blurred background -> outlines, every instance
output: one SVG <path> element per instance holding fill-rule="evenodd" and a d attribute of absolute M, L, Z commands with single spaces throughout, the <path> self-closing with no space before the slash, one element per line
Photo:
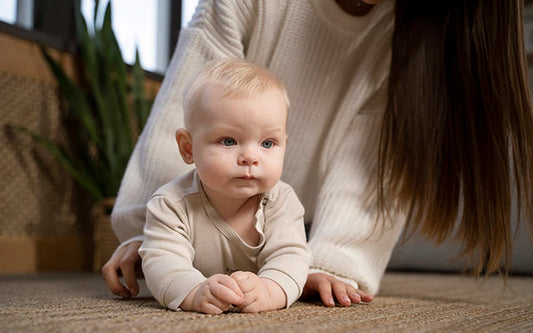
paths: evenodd
<path fill-rule="evenodd" d="M 131 125 L 126 138 L 134 143 L 144 119 L 135 118 L 138 93 L 134 86 L 136 51 L 138 52 L 144 86 L 145 113 L 157 93 L 177 42 L 179 31 L 191 19 L 198 0 L 101 0 L 0 0 L 0 150 L 2 158 L 0 164 L 0 274 L 30 273 L 48 271 L 61 271 L 98 270 L 117 244 L 109 225 L 110 206 L 106 205 L 116 192 L 116 188 L 106 189 L 106 185 L 118 179 L 94 179 L 96 186 L 104 189 L 97 196 L 77 181 L 62 157 L 70 157 L 75 169 L 84 171 L 89 162 L 80 157 L 89 158 L 97 167 L 106 169 L 108 156 L 98 150 L 98 145 L 93 142 L 82 146 L 79 141 L 84 128 L 70 106 L 78 102 L 65 94 L 65 86 L 46 59 L 41 46 L 71 80 L 69 84 L 85 97 L 82 102 L 91 109 L 108 109 L 95 103 L 95 95 L 109 101 L 127 99 Z M 95 81 L 100 87 L 120 85 L 108 77 L 118 74 L 100 73 L 98 78 L 91 77 L 90 56 L 79 50 L 83 48 L 76 16 L 77 12 L 83 15 L 89 35 L 97 49 L 95 55 L 102 69 L 106 50 L 113 50 L 104 24 L 106 8 L 111 3 L 110 23 L 126 70 L 127 92 L 116 96 L 94 90 Z M 97 115 L 89 113 L 100 132 L 107 125 Z M 119 140 L 99 133 L 104 141 Z M 110 65 L 110 72 L 119 66 L 114 59 Z M 61 149 L 64 155 L 54 152 L 54 147 Z M 117 113 L 114 107 L 109 107 L 109 111 Z M 127 148 L 122 154 L 130 155 Z M 122 167 L 127 162 L 122 158 Z"/>
<path fill-rule="evenodd" d="M 135 47 L 139 48 L 142 67 L 148 71 L 164 74 L 169 62 L 169 57 L 175 45 L 180 27 L 185 26 L 192 16 L 199 0 L 185 0 L 181 1 L 169 0 L 111 0 L 113 11 L 112 19 L 114 31 L 126 62 L 132 65 L 135 55 Z M 0 21 L 27 30 L 50 34 L 52 38 L 62 39 L 72 37 L 73 33 L 72 29 L 68 29 L 73 20 L 69 16 L 73 9 L 73 0 L 48 1 L 36 0 L 0 0 Z M 92 27 L 92 19 L 94 12 L 95 0 L 81 0 L 81 11 Z M 105 7 L 108 1 L 100 1 L 98 6 Z"/>

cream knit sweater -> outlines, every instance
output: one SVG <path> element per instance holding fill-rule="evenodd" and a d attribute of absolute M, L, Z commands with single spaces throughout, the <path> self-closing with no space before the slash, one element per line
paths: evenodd
<path fill-rule="evenodd" d="M 390 42 L 393 26 L 393 1 L 384 1 L 362 17 L 353 17 L 342 11 L 333 0 L 202 0 L 189 26 L 181 31 L 179 42 L 148 122 L 130 160 L 112 216 L 113 228 L 123 245 L 135 240 L 141 240 L 145 221 L 146 205 L 155 189 L 191 169 L 181 161 L 174 139 L 174 133 L 182 124 L 182 95 L 185 84 L 207 61 L 219 57 L 239 57 L 266 67 L 281 77 L 286 85 L 291 101 L 288 124 L 289 138 L 282 179 L 294 188 L 306 210 L 305 223 L 312 223 L 309 242 L 313 255 L 310 272 L 327 272 L 370 293 L 376 293 L 390 255 L 403 227 L 403 221 L 399 220 L 387 225 L 376 224 L 376 211 L 372 187 L 377 160 L 377 146 L 382 113 L 385 106 L 386 86 L 390 61 Z"/>

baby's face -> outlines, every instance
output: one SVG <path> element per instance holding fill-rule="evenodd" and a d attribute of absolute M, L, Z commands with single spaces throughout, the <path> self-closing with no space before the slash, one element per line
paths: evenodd
<path fill-rule="evenodd" d="M 270 89 L 260 94 L 244 97 L 223 97 L 224 91 L 219 87 L 211 86 L 204 93 L 197 105 L 197 109 L 191 117 L 189 130 L 191 134 L 193 157 L 200 179 L 208 196 L 217 195 L 237 199 L 247 198 L 269 190 L 279 181 L 282 171 L 287 138 L 286 131 L 287 109 L 283 95 L 276 89 Z"/>

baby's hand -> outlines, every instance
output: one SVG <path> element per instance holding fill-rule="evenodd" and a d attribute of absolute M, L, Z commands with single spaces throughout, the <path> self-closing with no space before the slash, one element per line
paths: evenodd
<path fill-rule="evenodd" d="M 239 305 L 243 299 L 243 294 L 240 289 L 235 280 L 226 275 L 220 274 L 215 274 L 202 283 L 195 287 L 187 296 L 180 306 L 181 310 L 201 312 L 208 314 L 219 314 L 229 309 L 232 304 Z"/>
<path fill-rule="evenodd" d="M 373 300 L 373 296 L 366 293 L 355 288 L 349 284 L 343 282 L 330 275 L 322 273 L 309 274 L 303 292 L 301 299 L 310 299 L 319 295 L 322 301 L 326 306 L 333 307 L 335 306 L 335 302 L 332 295 L 334 295 L 338 303 L 344 306 L 348 306 L 353 303 L 370 302 Z"/>
<path fill-rule="evenodd" d="M 272 280 L 265 278 L 261 278 L 254 273 L 239 271 L 232 274 L 231 276 L 237 283 L 243 294 L 242 302 L 238 306 L 241 312 L 253 313 L 258 312 L 275 310 L 283 308 L 286 304 L 286 297 L 284 292 L 278 284 Z"/>

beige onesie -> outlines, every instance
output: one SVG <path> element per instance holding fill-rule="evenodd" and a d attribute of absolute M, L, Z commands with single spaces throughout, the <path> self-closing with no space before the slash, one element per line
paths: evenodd
<path fill-rule="evenodd" d="M 307 246 L 303 220 L 304 210 L 292 188 L 280 180 L 269 193 L 262 194 L 259 206 L 255 215 L 255 227 L 260 235 L 259 246 L 251 246 L 244 242 L 239 236 L 218 214 L 208 200 L 195 170 L 165 185 L 155 192 L 147 206 L 147 218 L 144 230 L 145 239 L 139 252 L 142 257 L 143 269 L 148 287 L 156 299 L 162 304 L 170 309 L 177 310 L 184 299 L 193 288 L 210 276 L 218 273 L 229 274 L 235 271 L 251 271 L 262 277 L 274 280 L 284 291 L 287 297 L 287 308 L 301 295 L 307 277 L 311 254 Z"/>

